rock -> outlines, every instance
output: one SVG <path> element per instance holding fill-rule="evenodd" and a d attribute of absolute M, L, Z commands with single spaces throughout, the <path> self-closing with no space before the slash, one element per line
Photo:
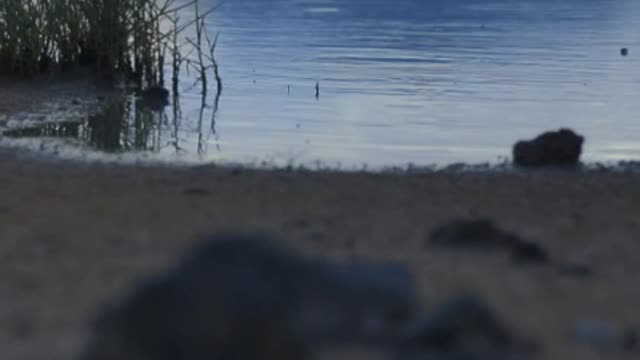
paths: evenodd
<path fill-rule="evenodd" d="M 627 48 L 621 48 L 620 50 L 620 54 L 623 56 L 627 56 L 629 51 L 628 50 Z"/>
<path fill-rule="evenodd" d="M 477 350 L 479 348 L 485 350 L 505 347 L 511 344 L 511 338 L 504 326 L 500 324 L 487 305 L 478 298 L 467 293 L 456 297 L 437 306 L 423 322 L 414 334 L 410 335 L 409 340 L 410 344 L 434 351 L 443 351 L 448 352 L 465 349 L 472 347 Z"/>
<path fill-rule="evenodd" d="M 593 320 L 580 320 L 575 324 L 574 331 L 575 340 L 580 344 L 587 345 L 601 351 L 608 350 L 613 350 L 619 348 L 622 343 L 622 336 L 621 332 L 609 323 L 603 321 Z"/>
<path fill-rule="evenodd" d="M 162 110 L 166 106 L 169 104 L 169 91 L 161 86 L 152 86 L 142 91 L 141 95 L 142 99 L 142 103 L 144 107 L 154 111 Z"/>
<path fill-rule="evenodd" d="M 438 227 L 431 232 L 429 237 L 429 241 L 432 245 L 449 248 L 483 250 L 504 250 L 510 252 L 514 261 L 518 263 L 548 263 L 550 258 L 546 250 L 539 245 L 535 243 L 503 230 L 496 226 L 491 219 L 483 218 L 471 220 L 459 219 L 448 222 Z"/>
<path fill-rule="evenodd" d="M 400 264 L 360 262 L 347 265 L 302 255 L 277 247 L 271 238 L 258 235 L 219 234 L 208 238 L 176 266 L 143 282 L 134 292 L 106 310 L 97 319 L 93 338 L 84 352 L 82 360 L 118 360 L 257 359 L 307 359 L 317 349 L 345 344 L 379 344 L 390 339 L 411 315 L 416 307 L 416 296 L 411 274 Z"/>
<path fill-rule="evenodd" d="M 523 358 L 534 351 L 534 346 L 513 335 L 482 300 L 471 294 L 463 294 L 452 298 L 433 309 L 428 315 L 409 330 L 401 343 L 404 350 L 400 352 L 399 359 L 499 359 L 510 359 Z"/>
<path fill-rule="evenodd" d="M 594 276 L 594 271 L 590 266 L 581 264 L 564 264 L 557 267 L 558 272 L 562 275 L 587 278 Z"/>
<path fill-rule="evenodd" d="M 574 337 L 577 343 L 589 346 L 599 351 L 619 351 L 623 350 L 630 351 L 636 351 L 639 349 L 638 344 L 638 335 L 635 329 L 625 329 L 605 321 L 589 319 L 587 320 L 581 320 L 576 323 L 574 329 Z"/>
<path fill-rule="evenodd" d="M 518 240 L 511 234 L 507 233 L 498 228 L 491 219 L 483 218 L 478 219 L 456 219 L 443 224 L 434 229 L 429 236 L 429 242 L 433 245 L 452 248 L 494 249 L 510 247 L 513 242 Z"/>
<path fill-rule="evenodd" d="M 636 329 L 630 329 L 625 332 L 625 333 L 623 337 L 623 349 L 627 351 L 636 351 L 640 350 L 640 335 Z"/>
<path fill-rule="evenodd" d="M 550 257 L 545 249 L 538 244 L 528 241 L 519 239 L 521 240 L 514 241 L 511 245 L 511 253 L 513 260 L 519 263 L 527 263 L 546 264 L 550 262 Z"/>
<path fill-rule="evenodd" d="M 192 196 L 205 196 L 212 195 L 210 191 L 204 188 L 198 187 L 188 187 L 183 190 L 183 194 L 185 195 Z"/>
<path fill-rule="evenodd" d="M 513 156 L 515 164 L 521 166 L 537 167 L 542 166 L 566 166 L 577 165 L 582 149 L 584 137 L 568 129 L 561 129 L 557 131 L 546 132 L 531 140 L 522 140 L 517 142 L 513 148 Z"/>

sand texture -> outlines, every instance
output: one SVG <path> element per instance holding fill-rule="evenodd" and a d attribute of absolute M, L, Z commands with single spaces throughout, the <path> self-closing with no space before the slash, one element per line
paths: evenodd
<path fill-rule="evenodd" d="M 576 321 L 593 318 L 618 326 L 640 326 L 640 288 L 638 284 L 640 248 L 640 175 L 628 173 L 543 171 L 518 173 L 438 173 L 418 175 L 391 175 L 241 171 L 209 167 L 185 168 L 142 167 L 50 162 L 0 151 L 0 347 L 6 360 L 69 359 L 84 343 L 89 321 L 101 305 L 128 290 L 138 279 L 173 262 L 194 243 L 195 235 L 223 230 L 265 230 L 278 235 L 284 243 L 305 252 L 341 258 L 354 255 L 374 259 L 400 259 L 415 273 L 425 307 L 466 289 L 481 295 L 514 331 L 542 344 L 541 359 L 637 359 L 639 354 L 616 351 L 598 352 L 575 342 L 571 334 Z M 546 266 L 517 266 L 502 252 L 474 252 L 434 249 L 424 243 L 430 231 L 443 222 L 458 218 L 488 217 L 507 230 L 539 242 L 558 261 L 586 264 L 593 269 L 593 277 L 564 276 Z"/>

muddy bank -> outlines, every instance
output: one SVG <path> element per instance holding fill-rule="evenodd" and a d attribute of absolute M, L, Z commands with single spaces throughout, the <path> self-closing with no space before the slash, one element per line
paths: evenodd
<path fill-rule="evenodd" d="M 239 171 L 209 167 L 183 168 L 141 167 L 49 162 L 2 151 L 0 155 L 0 296 L 0 346 L 9 359 L 68 359 L 83 343 L 89 321 L 97 306 L 128 289 L 133 281 L 167 264 L 189 248 L 197 234 L 221 230 L 265 230 L 275 233 L 289 245 L 307 252 L 341 258 L 354 255 L 378 259 L 398 259 L 408 264 L 418 279 L 421 298 L 428 307 L 464 289 L 483 295 L 513 329 L 542 344 L 542 359 L 633 359 L 637 354 L 612 351 L 600 353 L 575 342 L 571 332 L 576 322 L 595 318 L 619 326 L 640 325 L 640 290 L 637 286 L 640 222 L 637 215 L 640 210 L 639 174 L 602 172 L 458 173 L 437 173 L 405 176 L 360 174 Z M 448 220 L 461 217 L 488 217 L 507 230 L 537 241 L 559 261 L 588 264 L 594 271 L 591 277 L 564 276 L 547 267 L 515 266 L 507 254 L 433 249 L 426 244 L 430 232 Z"/>
<path fill-rule="evenodd" d="M 36 76 L 29 79 L 25 79 L 4 75 L 0 76 L 0 129 L 30 126 L 41 124 L 46 122 L 77 121 L 87 115 L 100 110 L 101 106 L 119 94 L 119 91 L 106 81 L 100 80 L 87 69 L 79 69 L 64 73 Z"/>

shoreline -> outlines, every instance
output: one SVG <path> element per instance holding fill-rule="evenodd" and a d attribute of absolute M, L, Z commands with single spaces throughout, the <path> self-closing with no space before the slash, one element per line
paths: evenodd
<path fill-rule="evenodd" d="M 465 162 L 435 163 L 424 165 L 407 164 L 372 167 L 366 164 L 340 167 L 322 164 L 319 160 L 305 163 L 283 165 L 275 162 L 259 161 L 245 163 L 238 161 L 195 160 L 168 156 L 156 156 L 157 154 L 148 152 L 106 153 L 91 149 L 79 148 L 70 151 L 68 146 L 52 140 L 49 149 L 41 142 L 24 139 L 8 142 L 0 136 L 0 156 L 20 158 L 30 161 L 39 161 L 52 164 L 64 164 L 78 166 L 88 166 L 92 165 L 122 167 L 183 169 L 196 168 L 208 168 L 232 171 L 237 170 L 242 171 L 335 174 L 364 174 L 386 176 L 403 176 L 445 173 L 469 174 L 474 173 L 518 174 L 549 173 L 560 172 L 583 174 L 598 173 L 640 173 L 640 160 L 581 161 L 575 166 L 554 166 L 524 167 L 516 165 L 507 158 L 493 162 Z"/>
<path fill-rule="evenodd" d="M 414 274 L 423 303 L 428 307 L 466 290 L 483 297 L 510 329 L 540 345 L 540 359 L 634 359 L 638 354 L 615 351 L 600 352 L 575 342 L 570 331 L 577 322 L 594 319 L 616 326 L 640 329 L 640 316 L 635 309 L 640 297 L 635 274 L 640 274 L 640 242 L 640 221 L 633 215 L 640 213 L 640 162 L 584 163 L 575 168 L 517 168 L 505 159 L 494 163 L 392 166 L 388 167 L 342 167 L 198 162 L 144 159 L 134 156 L 125 162 L 116 155 L 88 154 L 79 148 L 73 153 L 59 153 L 54 140 L 51 146 L 0 146 L 0 275 L 0 294 L 9 294 L 0 315 L 0 345 L 12 359 L 71 359 L 84 345 L 92 318 L 101 307 L 129 289 L 141 278 L 169 265 L 193 245 L 198 235 L 221 231 L 266 231 L 279 237 L 285 245 L 310 253 L 341 259 L 352 257 L 401 260 Z M 430 231 L 448 220 L 490 218 L 499 226 L 540 244 L 562 262 L 580 264 L 592 269 L 595 276 L 579 277 L 563 276 L 546 267 L 514 266 L 503 254 L 489 252 L 437 251 L 425 245 Z M 101 93 L 83 77 L 56 85 L 69 90 L 48 101 L 70 107 L 82 115 Z M 34 111 L 30 104 L 17 102 L 13 111 Z M 32 99 L 34 103 L 48 97 L 50 87 Z M 78 80 L 89 86 L 75 88 Z"/>
<path fill-rule="evenodd" d="M 7 76 L 0 76 L 0 148 L 9 148 L 19 152 L 33 152 L 35 157 L 42 157 L 50 161 L 95 162 L 142 166 L 172 165 L 177 167 L 206 165 L 215 161 L 222 161 L 222 166 L 262 168 L 270 170 L 289 167 L 292 159 L 272 160 L 263 161 L 255 156 L 248 160 L 236 158 L 229 160 L 211 158 L 203 159 L 191 152 L 181 155 L 144 151 L 106 152 L 93 148 L 84 138 L 32 137 L 13 137 L 2 133 L 22 129 L 37 128 L 47 124 L 70 123 L 85 124 L 89 116 L 101 113 L 109 104 L 125 100 L 124 89 L 97 78 L 89 69 L 80 68 L 66 73 L 39 76 L 30 80 L 19 81 Z M 460 171 L 510 171 L 514 168 L 510 164 L 513 153 L 513 145 L 519 140 L 514 137 L 512 146 L 507 146 L 492 160 L 482 160 L 471 163 L 456 161 L 433 161 L 429 163 L 414 164 L 410 162 L 403 162 L 398 165 L 386 165 L 381 162 L 374 165 L 363 163 L 344 165 L 339 162 L 308 159 L 292 165 L 307 170 L 385 173 L 407 172 L 429 173 L 443 170 Z M 585 148 L 581 158 L 588 160 L 581 164 L 580 170 L 594 171 L 636 171 L 640 166 L 640 161 L 628 156 L 622 156 L 614 160 Z"/>

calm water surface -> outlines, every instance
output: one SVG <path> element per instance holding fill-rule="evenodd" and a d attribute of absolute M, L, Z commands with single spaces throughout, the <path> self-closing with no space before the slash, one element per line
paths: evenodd
<path fill-rule="evenodd" d="M 199 89 L 190 88 L 194 78 L 182 78 L 181 120 L 179 126 L 168 120 L 158 126 L 169 145 L 153 148 L 166 157 L 177 152 L 203 160 L 315 162 L 352 166 L 366 163 L 372 166 L 497 161 L 500 156 L 510 156 L 510 147 L 516 139 L 531 137 L 542 131 L 565 126 L 574 128 L 587 137 L 585 160 L 640 159 L 640 26 L 640 1 L 630 0 L 383 0 L 228 0 L 208 20 L 211 32 L 220 31 L 218 58 L 224 86 L 214 124 L 208 107 L 201 121 Z M 620 47 L 629 47 L 629 56 L 621 57 Z M 314 97 L 316 80 L 320 86 L 319 98 Z"/>

